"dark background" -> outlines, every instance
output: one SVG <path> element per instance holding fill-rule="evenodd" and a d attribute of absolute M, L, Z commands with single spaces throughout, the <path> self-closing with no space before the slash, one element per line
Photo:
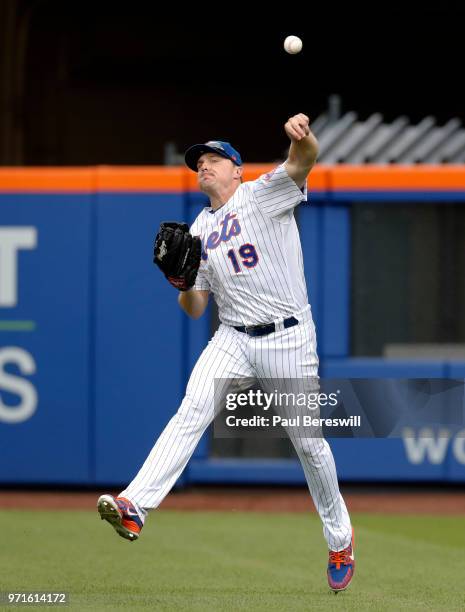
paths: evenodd
<path fill-rule="evenodd" d="M 355 110 L 362 119 L 381 111 L 389 121 L 404 113 L 415 123 L 430 113 L 442 123 L 455 115 L 465 120 L 463 81 L 463 50 L 464 12 L 452 4 L 441 9 L 424 7 L 416 12 L 390 9 L 381 3 L 356 11 L 334 5 L 324 12 L 295 5 L 264 6 L 256 14 L 250 5 L 220 2 L 185 6 L 138 2 L 128 3 L 50 0 L 0 0 L 0 163 L 4 165 L 163 164 L 165 143 L 173 142 L 179 152 L 194 142 L 215 138 L 233 141 L 247 162 L 265 162 L 280 158 L 288 143 L 281 126 L 289 115 L 302 111 L 314 118 L 327 108 L 329 95 L 336 93 L 342 97 L 342 111 Z M 287 55 L 281 46 L 287 34 L 299 35 L 305 44 L 301 55 Z"/>

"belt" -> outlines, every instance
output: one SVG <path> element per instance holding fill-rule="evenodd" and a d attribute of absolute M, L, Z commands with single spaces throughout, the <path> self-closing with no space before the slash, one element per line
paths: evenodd
<path fill-rule="evenodd" d="M 245 333 L 250 336 L 262 336 L 267 335 L 276 331 L 276 325 L 273 321 L 272 323 L 256 325 L 252 326 L 234 326 L 235 330 Z M 283 323 L 284 328 L 289 328 L 298 325 L 299 321 L 293 316 L 284 320 Z"/>

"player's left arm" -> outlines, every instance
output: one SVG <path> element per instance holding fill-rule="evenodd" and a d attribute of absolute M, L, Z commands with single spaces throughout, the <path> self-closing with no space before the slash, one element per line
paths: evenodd
<path fill-rule="evenodd" d="M 308 175 L 316 161 L 319 149 L 317 139 L 311 131 L 309 125 L 309 118 L 305 115 L 301 113 L 289 118 L 284 127 L 285 131 L 291 142 L 289 153 L 284 165 L 288 174 L 301 189 L 304 186 Z"/>

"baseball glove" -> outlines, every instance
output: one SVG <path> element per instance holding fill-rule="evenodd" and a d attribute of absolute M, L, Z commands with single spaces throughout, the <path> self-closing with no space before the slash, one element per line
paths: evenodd
<path fill-rule="evenodd" d="M 186 291 L 194 285 L 198 270 L 200 265 L 201 253 L 201 241 L 199 237 L 193 236 L 189 233 L 189 228 L 187 224 L 174 222 L 163 222 L 155 239 L 153 261 L 161 270 L 167 279 L 173 286 L 182 291 Z"/>

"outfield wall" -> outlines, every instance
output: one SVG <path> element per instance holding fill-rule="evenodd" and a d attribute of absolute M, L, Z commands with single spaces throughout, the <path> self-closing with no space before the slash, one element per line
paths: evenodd
<path fill-rule="evenodd" d="M 181 400 L 189 372 L 210 335 L 210 317 L 191 322 L 176 305 L 176 293 L 152 264 L 152 241 L 161 220 L 194 220 L 205 198 L 196 191 L 195 175 L 184 168 L 94 168 L 0 168 L 0 483 L 117 484 L 129 481 Z M 465 169 L 461 167 L 317 167 L 310 176 L 311 206 L 301 206 L 298 213 L 308 286 L 317 329 L 322 377 L 465 378 L 465 362 L 413 361 L 350 358 L 350 208 L 353 201 L 456 203 L 465 203 Z M 402 440 L 333 440 L 340 478 L 354 480 L 465 480 L 465 448 L 460 435 L 421 454 Z M 294 460 L 211 459 L 209 438 L 205 435 L 183 477 L 184 482 L 234 482 L 303 483 L 303 472 Z M 270 166 L 247 165 L 246 180 L 269 170 Z"/>

